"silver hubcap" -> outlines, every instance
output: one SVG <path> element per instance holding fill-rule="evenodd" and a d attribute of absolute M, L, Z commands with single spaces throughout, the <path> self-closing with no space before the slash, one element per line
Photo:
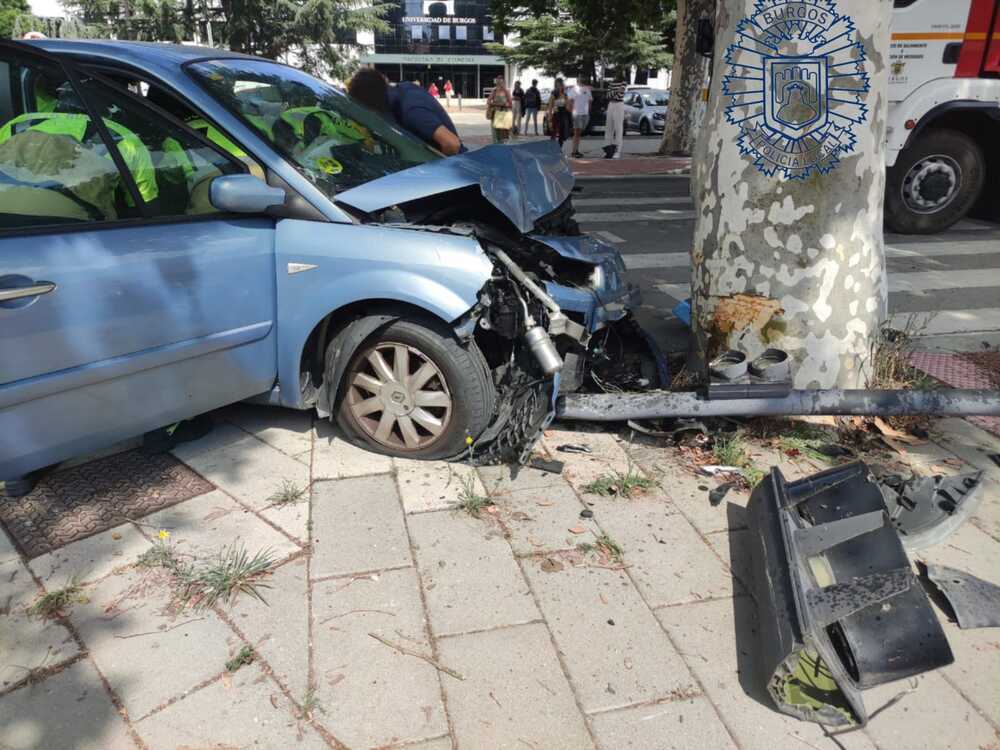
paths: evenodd
<path fill-rule="evenodd" d="M 380 342 L 360 356 L 350 375 L 350 388 L 347 395 L 350 412 L 358 426 L 370 437 L 381 445 L 403 451 L 412 451 L 424 448 L 436 441 L 446 431 L 452 412 L 452 400 L 442 372 L 426 355 L 411 346 L 394 342 Z"/>
<path fill-rule="evenodd" d="M 913 166 L 905 176 L 902 186 L 902 196 L 908 208 L 917 213 L 928 214 L 941 210 L 956 197 L 961 180 L 961 166 L 952 158 L 945 155 L 933 155 L 925 158 Z"/>

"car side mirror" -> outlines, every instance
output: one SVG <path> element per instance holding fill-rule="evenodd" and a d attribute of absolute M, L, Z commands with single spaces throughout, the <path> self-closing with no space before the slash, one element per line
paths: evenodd
<path fill-rule="evenodd" d="M 261 180 L 249 174 L 222 175 L 213 179 L 210 186 L 210 200 L 213 207 L 225 213 L 262 213 L 271 207 L 284 204 L 287 195 L 283 189 L 269 186 Z"/>
<path fill-rule="evenodd" d="M 715 40 L 714 27 L 711 19 L 707 18 L 702 18 L 698 20 L 696 35 L 696 52 L 700 55 L 706 57 L 713 57 Z"/>

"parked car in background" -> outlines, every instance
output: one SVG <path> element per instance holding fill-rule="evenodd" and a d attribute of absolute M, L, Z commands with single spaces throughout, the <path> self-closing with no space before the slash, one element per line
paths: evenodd
<path fill-rule="evenodd" d="M 665 90 L 641 89 L 626 92 L 624 101 L 625 105 L 625 131 L 637 130 L 643 135 L 662 132 L 664 128 L 665 118 L 670 93 Z"/>
<path fill-rule="evenodd" d="M 550 414 L 557 392 L 630 377 L 650 366 L 626 353 L 637 331 L 630 311 L 638 305 L 638 290 L 623 281 L 624 265 L 616 249 L 578 231 L 572 204 L 573 175 L 557 147 L 550 142 L 494 146 L 447 158 L 317 78 L 280 63 L 212 48 L 94 40 L 53 40 L 0 43 L 0 352 L 0 474 L 8 493 L 26 491 L 36 470 L 244 399 L 317 413 L 335 419 L 348 439 L 373 451 L 416 458 L 443 458 L 470 451 L 503 460 L 520 450 Z"/>

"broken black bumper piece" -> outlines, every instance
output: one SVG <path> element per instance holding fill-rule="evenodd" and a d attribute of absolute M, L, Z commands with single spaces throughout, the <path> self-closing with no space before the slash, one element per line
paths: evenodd
<path fill-rule="evenodd" d="M 776 467 L 753 491 L 748 508 L 752 534 L 754 587 L 760 619 L 761 655 L 767 691 L 781 711 L 801 719 L 832 725 L 863 725 L 868 721 L 861 690 L 947 665 L 954 659 L 931 605 L 914 574 L 899 537 L 886 512 L 881 491 L 862 462 L 838 467 L 789 484 Z"/>

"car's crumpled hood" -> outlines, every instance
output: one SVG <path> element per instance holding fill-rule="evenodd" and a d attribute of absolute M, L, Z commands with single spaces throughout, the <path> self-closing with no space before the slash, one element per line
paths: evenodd
<path fill-rule="evenodd" d="M 478 185 L 484 197 L 507 217 L 523 233 L 531 232 L 536 221 L 557 208 L 570 196 L 575 178 L 555 141 L 546 141 L 513 146 L 495 145 L 431 162 L 371 181 L 338 194 L 335 200 L 368 213 L 415 200 L 471 186 Z"/>
<path fill-rule="evenodd" d="M 598 265 L 609 263 L 616 271 L 624 272 L 625 268 L 623 260 L 616 248 L 589 235 L 565 236 L 552 236 L 533 234 L 529 238 L 545 245 L 556 252 L 561 256 L 568 259 Z"/>

